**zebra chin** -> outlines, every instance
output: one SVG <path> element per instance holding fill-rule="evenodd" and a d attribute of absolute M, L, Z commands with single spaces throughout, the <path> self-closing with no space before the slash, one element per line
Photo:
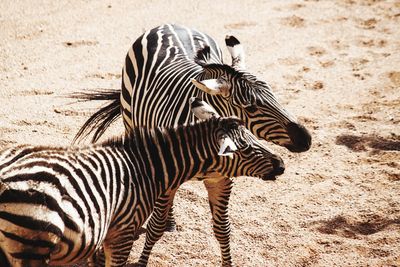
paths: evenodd
<path fill-rule="evenodd" d="M 283 160 L 280 158 L 276 158 L 278 159 L 272 159 L 273 170 L 267 174 L 261 177 L 262 180 L 267 181 L 272 180 L 276 180 L 279 175 L 283 174 L 285 170 L 285 166 Z"/>
<path fill-rule="evenodd" d="M 276 171 L 274 171 L 266 175 L 261 177 L 262 180 L 265 181 L 274 181 L 278 178 L 276 177 L 284 173 L 284 168 L 281 169 Z"/>
<path fill-rule="evenodd" d="M 271 174 L 267 175 L 261 178 L 263 181 L 275 181 L 277 179 L 275 175 L 269 175 Z"/>

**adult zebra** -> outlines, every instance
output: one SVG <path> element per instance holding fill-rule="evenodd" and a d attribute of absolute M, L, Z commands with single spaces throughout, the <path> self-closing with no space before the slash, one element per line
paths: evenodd
<path fill-rule="evenodd" d="M 94 131 L 93 141 L 97 140 L 114 120 L 122 114 L 125 127 L 128 133 L 133 126 L 164 126 L 181 124 L 193 120 L 186 101 L 192 96 L 197 96 L 209 103 L 222 116 L 236 115 L 244 121 L 246 125 L 257 137 L 285 147 L 294 152 L 308 151 L 311 144 L 311 137 L 308 131 L 289 113 L 279 103 L 271 91 L 270 86 L 245 70 L 244 51 L 238 40 L 232 36 L 227 36 L 226 43 L 232 58 L 232 66 L 223 64 L 221 50 L 212 38 L 201 32 L 181 26 L 166 24 L 148 31 L 136 40 L 128 52 L 122 72 L 122 90 L 87 93 L 76 96 L 88 100 L 112 100 L 109 104 L 99 110 L 90 117 L 78 132 L 76 140 Z M 230 226 L 227 212 L 232 183 L 228 176 L 217 183 L 203 180 L 208 192 L 213 221 L 213 229 L 216 237 L 220 244 L 223 265 L 232 265 L 229 240 Z M 156 229 L 148 228 L 146 241 L 160 238 L 165 227 L 160 221 Z M 161 208 L 170 209 L 172 202 L 155 208 L 154 217 L 159 219 L 164 212 Z M 168 224 L 175 226 L 171 207 Z M 150 242 L 146 242 L 145 251 L 151 248 Z"/>
<path fill-rule="evenodd" d="M 143 224 L 151 213 L 156 202 L 161 203 L 169 201 L 161 197 L 167 192 L 175 192 L 182 183 L 195 177 L 209 177 L 210 173 L 233 177 L 247 175 L 271 180 L 283 172 L 282 159 L 275 155 L 246 128 L 241 120 L 235 117 L 222 118 L 213 113 L 208 120 L 188 125 L 176 127 L 149 129 L 141 127 L 135 127 L 127 137 L 84 148 L 67 148 L 20 146 L 4 150 L 0 154 L 0 261 L 2 267 L 62 265 L 69 265 L 88 259 L 89 266 L 99 266 L 95 256 L 97 251 L 103 246 L 106 266 L 125 266 L 137 231 Z"/>

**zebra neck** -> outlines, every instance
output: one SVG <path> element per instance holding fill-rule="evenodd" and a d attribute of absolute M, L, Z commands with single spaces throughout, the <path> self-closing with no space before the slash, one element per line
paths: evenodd
<path fill-rule="evenodd" d="M 183 183 L 196 177 L 204 176 L 205 172 L 209 172 L 211 168 L 213 171 L 217 170 L 219 163 L 220 156 L 218 154 L 219 147 L 216 138 L 216 131 L 218 124 L 218 119 L 212 117 L 212 119 L 180 127 L 173 131 L 169 131 L 165 139 L 170 141 L 168 147 L 172 147 L 171 151 L 174 164 L 169 164 L 169 171 L 173 174 L 169 177 L 175 177 L 174 179 L 170 179 L 169 188 L 173 190 L 180 186 Z"/>
<path fill-rule="evenodd" d="M 193 95 L 199 97 L 213 107 L 217 112 L 220 116 L 225 117 L 232 116 L 236 116 L 240 118 L 246 118 L 243 113 L 243 107 L 233 101 L 232 95 L 225 97 L 221 95 L 212 95 L 204 92 L 199 89 L 195 88 L 196 93 Z M 215 79 L 220 77 L 220 73 L 216 72 L 201 72 L 196 79 L 200 81 L 210 79 Z"/>
<path fill-rule="evenodd" d="M 162 194 L 169 190 L 175 190 L 184 182 L 193 178 L 201 176 L 204 172 L 215 168 L 219 161 L 217 141 L 213 132 L 218 119 L 214 119 L 203 122 L 174 128 L 156 129 L 150 130 L 143 128 L 135 129 L 129 145 L 133 158 L 141 158 L 143 161 L 142 165 L 146 167 L 146 173 L 144 176 L 153 181 L 157 190 L 157 194 Z"/>

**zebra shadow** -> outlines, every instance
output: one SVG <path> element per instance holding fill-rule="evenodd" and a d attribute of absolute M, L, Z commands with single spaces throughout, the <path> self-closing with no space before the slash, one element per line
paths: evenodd
<path fill-rule="evenodd" d="M 358 235 L 369 235 L 374 234 L 394 225 L 395 227 L 400 228 L 400 218 L 393 219 L 389 219 L 383 218 L 377 215 L 373 215 L 361 221 L 350 220 L 342 216 L 337 216 L 332 219 L 315 222 L 317 226 L 316 230 L 324 234 L 336 235 L 348 238 L 358 239 Z"/>

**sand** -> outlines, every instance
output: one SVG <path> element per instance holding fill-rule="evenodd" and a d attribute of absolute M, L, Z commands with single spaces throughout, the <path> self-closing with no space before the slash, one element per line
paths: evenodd
<path fill-rule="evenodd" d="M 18 1 L 2 0 L 0 14 L 0 148 L 14 144 L 68 145 L 85 120 L 102 103 L 74 103 L 64 96 L 76 91 L 99 88 L 120 88 L 121 69 L 127 49 L 143 31 L 163 23 L 176 23 L 196 28 L 214 37 L 221 46 L 228 62 L 227 49 L 223 47 L 225 34 L 234 34 L 245 46 L 248 70 L 271 84 L 279 100 L 307 126 L 313 137 L 313 146 L 307 153 L 295 154 L 271 144 L 272 148 L 284 158 L 287 172 L 274 182 L 266 182 L 252 178 L 236 178 L 229 208 L 232 227 L 232 252 L 236 266 L 400 266 L 400 25 L 400 1 L 295 1 L 165 1 L 42 1 Z M 219 246 L 212 233 L 206 192 L 201 182 L 184 184 L 176 197 L 178 232 L 166 233 L 154 249 L 148 266 L 219 266 Z M 143 234 L 134 245 L 128 263 L 134 263 L 139 257 L 144 241 Z M 124 132 L 121 119 L 106 134 L 111 136 Z"/>

